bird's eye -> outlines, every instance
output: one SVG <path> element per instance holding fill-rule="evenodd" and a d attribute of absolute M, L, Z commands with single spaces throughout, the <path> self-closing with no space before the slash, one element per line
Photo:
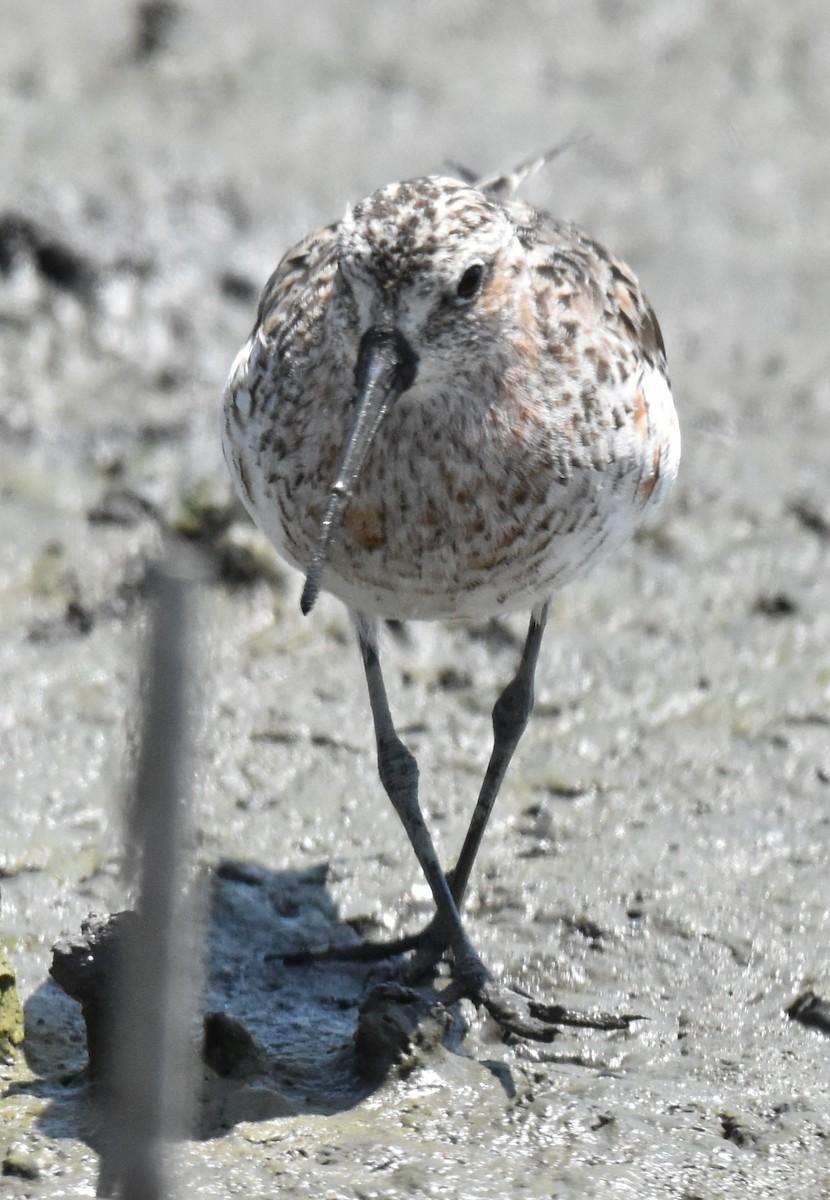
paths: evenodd
<path fill-rule="evenodd" d="M 483 284 L 485 272 L 483 264 L 479 263 L 473 263 L 464 271 L 457 284 L 455 298 L 459 303 L 469 303 L 479 295 Z"/>

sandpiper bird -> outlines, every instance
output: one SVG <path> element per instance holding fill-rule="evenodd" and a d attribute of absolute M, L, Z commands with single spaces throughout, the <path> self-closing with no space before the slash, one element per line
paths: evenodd
<path fill-rule="evenodd" d="M 391 184 L 358 203 L 342 220 L 313 233 L 286 254 L 263 290 L 253 333 L 234 363 L 223 397 L 222 438 L 227 462 L 244 505 L 284 558 L 306 575 L 301 611 L 309 613 L 321 587 L 340 598 L 351 612 L 367 680 L 382 783 L 402 822 L 434 896 L 437 915 L 422 932 L 381 946 L 357 948 L 367 959 L 411 949 L 410 978 L 448 957 L 452 978 L 446 994 L 483 1005 L 507 1032 L 549 1041 L 561 1021 L 617 1027 L 627 1018 L 587 1018 L 530 999 L 497 982 L 472 946 L 459 915 L 470 872 L 503 777 L 532 711 L 534 674 L 551 598 L 560 587 L 625 541 L 666 496 L 677 473 L 680 443 L 661 332 L 632 270 L 579 230 L 516 199 L 518 183 L 546 157 L 489 180 L 432 176 Z M 417 764 L 394 730 L 378 655 L 377 619 L 481 618 L 528 610 L 529 630 L 516 674 L 495 702 L 493 750 L 458 863 L 444 874 L 419 805 Z"/>

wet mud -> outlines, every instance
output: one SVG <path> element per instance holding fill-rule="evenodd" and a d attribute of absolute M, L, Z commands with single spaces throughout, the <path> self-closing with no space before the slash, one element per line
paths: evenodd
<path fill-rule="evenodd" d="M 0 1068 L 0 1149 L 4 1196 L 94 1195 L 103 1145 L 91 1089 L 82 1009 L 48 976 L 54 943 L 77 935 L 85 918 L 131 907 L 120 871 L 124 802 L 136 757 L 149 564 L 172 537 L 198 544 L 210 566 L 195 616 L 192 880 L 201 895 L 202 990 L 192 1039 L 203 1100 L 173 1158 L 186 1195 L 549 1197 L 822 1198 L 830 1189 L 830 1078 L 827 1036 L 830 809 L 830 504 L 828 500 L 830 235 L 821 207 L 830 185 L 830 31 L 820 0 L 780 4 L 425 3 L 415 6 L 330 2 L 309 13 L 289 3 L 127 3 L 97 4 L 8 0 L 0 49 L 4 142 L 0 195 L 0 611 L 3 628 L 0 706 L 0 931 L 4 996 L 15 1027 L 11 974 L 24 1011 L 25 1041 L 7 1038 Z M 382 965 L 284 964 L 280 954 L 418 929 L 431 916 L 426 888 L 378 782 L 365 688 L 344 610 L 325 595 L 309 620 L 299 616 L 300 581 L 266 547 L 233 500 L 218 446 L 217 404 L 228 368 L 252 324 L 257 294 L 285 247 L 388 180 L 440 170 L 448 159 L 495 171 L 581 131 L 590 135 L 531 182 L 529 199 L 583 225 L 634 265 L 662 322 L 685 444 L 678 486 L 663 515 L 613 560 L 558 596 L 540 660 L 536 711 L 500 797 L 470 891 L 469 931 L 488 963 L 514 985 L 567 1007 L 642 1015 L 626 1032 L 567 1029 L 551 1045 L 504 1044 L 494 1025 L 465 1002 L 443 1011 L 430 995 L 408 995 Z M 416 625 L 387 631 L 383 651 L 393 712 L 421 767 L 424 802 L 442 857 L 453 860 L 487 760 L 493 699 L 516 665 L 522 620 L 467 627 Z"/>

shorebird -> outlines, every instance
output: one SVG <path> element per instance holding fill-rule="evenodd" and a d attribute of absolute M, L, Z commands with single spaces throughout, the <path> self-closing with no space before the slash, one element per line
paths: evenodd
<path fill-rule="evenodd" d="M 263 290 L 253 332 L 233 364 L 222 402 L 222 441 L 230 473 L 250 515 L 287 561 L 306 575 L 300 607 L 309 614 L 321 587 L 343 601 L 352 617 L 368 686 L 381 782 L 399 816 L 435 899 L 436 915 L 422 932 L 379 946 L 324 952 L 321 957 L 378 957 L 410 950 L 410 979 L 448 958 L 452 978 L 445 997 L 465 996 L 487 1009 L 507 1032 L 548 1041 L 562 1022 L 620 1028 L 631 1018 L 585 1017 L 522 995 L 496 980 L 471 944 L 460 914 L 472 867 L 497 794 L 532 710 L 535 671 L 552 595 L 622 543 L 665 498 L 677 474 L 681 442 L 659 325 L 631 269 L 575 226 L 553 218 L 515 197 L 520 182 L 550 155 L 484 181 L 436 175 L 390 184 L 348 209 L 343 219 L 308 236 L 284 256 Z M 494 617 L 517 609 L 529 612 L 529 627 L 517 671 L 494 704 L 492 753 L 459 858 L 452 872 L 443 871 L 419 804 L 417 763 L 395 732 L 378 655 L 378 620 Z"/>

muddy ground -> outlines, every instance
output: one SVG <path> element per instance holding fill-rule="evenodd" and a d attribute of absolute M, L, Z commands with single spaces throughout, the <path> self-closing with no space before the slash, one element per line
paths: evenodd
<path fill-rule="evenodd" d="M 0 728 L 2 936 L 26 1009 L 24 1050 L 2 1072 L 0 1153 L 8 1196 L 92 1196 L 99 1167 L 79 1009 L 47 978 L 51 946 L 91 912 L 123 908 L 120 817 L 136 723 L 146 564 L 172 525 L 202 538 L 215 572 L 199 603 L 198 749 L 190 780 L 208 944 L 205 1005 L 241 1018 L 265 1047 L 260 1075 L 214 1085 L 197 1135 L 178 1149 L 187 1196 L 482 1197 L 820 1198 L 830 1191 L 830 1077 L 827 1034 L 789 1019 L 784 1010 L 804 990 L 830 995 L 827 870 L 830 800 L 830 366 L 828 362 L 830 31 L 824 0 L 662 0 L 658 3 L 343 2 L 151 3 L 3 0 L 0 45 L 0 611 L 3 623 Z M 651 530 L 558 600 L 540 664 L 537 710 L 499 803 L 472 888 L 469 929 L 491 965 L 519 985 L 576 1007 L 638 1012 L 648 1018 L 625 1033 L 566 1032 L 550 1046 L 503 1045 L 493 1026 L 462 1006 L 448 1049 L 425 1047 L 383 1084 L 358 1078 L 350 1051 L 358 1004 L 379 971 L 265 962 L 268 951 L 416 927 L 429 912 L 424 885 L 376 778 L 367 705 L 344 611 L 325 597 L 308 621 L 298 615 L 299 580 L 269 555 L 230 498 L 215 431 L 223 377 L 251 325 L 258 290 L 286 246 L 387 180 L 440 170 L 446 159 L 493 171 L 577 133 L 591 136 L 533 180 L 527 195 L 613 246 L 638 270 L 663 324 L 685 443 L 677 492 Z M 444 857 L 453 858 L 487 757 L 491 702 L 515 664 L 522 621 L 472 629 L 416 625 L 384 647 L 393 709 L 421 763 L 425 803 Z"/>

